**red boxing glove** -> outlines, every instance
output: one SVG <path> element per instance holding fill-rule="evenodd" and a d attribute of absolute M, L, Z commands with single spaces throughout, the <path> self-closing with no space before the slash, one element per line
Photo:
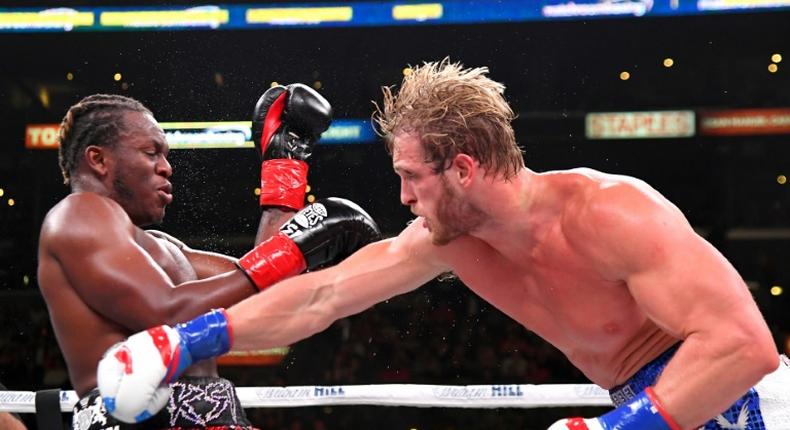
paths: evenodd
<path fill-rule="evenodd" d="M 282 232 L 262 242 L 241 258 L 238 263 L 240 267 L 248 276 L 254 285 L 261 291 L 281 280 L 298 274 L 306 269 L 306 262 L 302 253 L 293 241 Z"/>
<path fill-rule="evenodd" d="M 347 199 L 329 198 L 319 200 L 296 213 L 292 218 L 281 227 L 278 234 L 259 244 L 239 260 L 238 265 L 248 276 L 260 291 L 283 279 L 300 273 L 306 269 L 314 269 L 336 263 L 365 245 L 380 238 L 380 232 L 375 222 L 362 208 Z"/>
<path fill-rule="evenodd" d="M 314 145 L 331 122 L 332 110 L 327 100 L 311 88 L 301 84 L 293 84 L 286 87 L 280 86 L 273 87 L 266 91 L 257 102 L 252 118 L 252 138 L 262 158 L 260 206 L 282 206 L 297 210 L 304 206 L 304 195 L 306 190 L 308 167 L 304 160 L 310 156 Z"/>

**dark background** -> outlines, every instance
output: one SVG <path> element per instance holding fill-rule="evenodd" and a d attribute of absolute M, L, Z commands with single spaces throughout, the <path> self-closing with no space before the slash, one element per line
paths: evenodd
<path fill-rule="evenodd" d="M 38 230 L 45 212 L 69 191 L 62 185 L 56 151 L 33 151 L 24 149 L 25 124 L 59 122 L 70 105 L 91 93 L 120 93 L 143 101 L 160 121 L 247 120 L 257 98 L 272 82 L 316 84 L 333 105 L 337 118 L 368 118 L 382 86 L 400 83 L 403 67 L 449 57 L 468 66 L 489 66 L 492 78 L 507 85 L 506 97 L 520 117 L 513 123 L 528 167 L 540 171 L 582 166 L 643 178 L 679 206 L 695 228 L 730 259 L 747 281 L 783 351 L 790 328 L 788 293 L 774 297 L 767 292 L 775 284 L 790 288 L 786 249 L 790 241 L 790 187 L 776 183 L 778 174 L 790 175 L 790 135 L 608 141 L 591 141 L 584 138 L 584 113 L 597 111 L 692 110 L 790 106 L 790 16 L 787 12 L 663 18 L 611 19 L 469 25 L 264 30 L 21 34 L 0 34 L 0 186 L 6 193 L 0 200 L 0 380 L 11 389 L 70 388 L 35 279 Z M 337 323 L 328 331 L 296 345 L 280 366 L 222 371 L 241 386 L 402 382 L 452 384 L 587 382 L 553 350 L 455 283 L 432 283 L 421 290 L 376 306 L 373 310 Z M 172 150 L 175 199 L 161 228 L 193 246 L 239 256 L 252 245 L 259 212 L 253 190 L 258 184 L 258 158 L 251 149 L 226 150 Z M 261 428 L 539 428 L 570 412 L 593 414 L 596 410 L 472 411 L 401 408 L 353 408 L 340 408 L 250 411 Z M 318 146 L 311 162 L 310 184 L 316 197 L 343 196 L 365 206 L 389 236 L 397 233 L 409 219 L 409 212 L 398 203 L 398 182 L 382 144 Z M 766 71 L 773 53 L 786 57 L 775 74 Z M 672 69 L 661 66 L 667 56 L 676 61 Z M 632 73 L 629 81 L 618 79 L 624 69 Z M 113 81 L 115 71 L 124 74 L 121 82 Z M 40 92 L 48 93 L 48 103 L 42 103 Z M 38 1 L 8 6 L 37 6 Z"/>

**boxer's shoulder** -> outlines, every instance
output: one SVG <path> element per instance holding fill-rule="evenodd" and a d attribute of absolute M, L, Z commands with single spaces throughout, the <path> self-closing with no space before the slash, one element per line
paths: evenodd
<path fill-rule="evenodd" d="M 125 234 L 133 234 L 136 228 L 122 207 L 112 199 L 93 193 L 74 193 L 63 199 L 48 212 L 42 224 L 40 240 L 43 244 L 50 243 L 61 243 L 67 239 L 84 240 L 93 238 L 100 239 L 106 236 L 113 231 L 123 232 Z"/>
<path fill-rule="evenodd" d="M 57 203 L 48 213 L 45 221 L 55 222 L 60 221 L 65 217 L 69 217 L 69 222 L 85 222 L 92 221 L 96 218 L 101 218 L 107 221 L 117 218 L 124 220 L 129 220 L 128 216 L 120 205 L 112 199 L 92 192 L 79 192 L 70 194 Z"/>

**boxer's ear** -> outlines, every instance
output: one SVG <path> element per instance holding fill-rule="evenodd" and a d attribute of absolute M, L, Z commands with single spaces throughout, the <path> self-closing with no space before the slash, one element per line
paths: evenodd
<path fill-rule="evenodd" d="M 90 170 L 100 176 L 104 176 L 108 174 L 107 157 L 107 148 L 94 145 L 90 145 L 85 148 L 83 161 Z"/>
<path fill-rule="evenodd" d="M 478 172 L 479 164 L 474 158 L 466 154 L 457 154 L 455 157 L 451 166 L 461 186 L 466 187 L 471 185 Z"/>

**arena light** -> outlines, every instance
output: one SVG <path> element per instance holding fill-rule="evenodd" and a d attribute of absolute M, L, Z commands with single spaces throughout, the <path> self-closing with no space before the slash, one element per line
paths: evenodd
<path fill-rule="evenodd" d="M 11 207 L 15 205 L 16 203 L 14 199 L 13 198 L 9 198 L 7 202 L 8 206 L 12 206 Z"/>
<path fill-rule="evenodd" d="M 166 138 L 171 149 L 191 149 L 204 148 L 208 149 L 223 148 L 245 148 L 254 146 L 251 141 L 251 121 L 223 121 L 221 122 L 163 122 L 159 124 L 165 132 Z"/>
<path fill-rule="evenodd" d="M 282 25 L 305 24 L 316 24 L 330 22 L 350 22 L 353 17 L 353 8 L 350 6 L 343 6 L 339 7 L 298 7 L 276 8 L 251 8 L 246 11 L 246 22 L 249 24 L 265 24 Z"/>
<path fill-rule="evenodd" d="M 778 285 L 773 285 L 770 290 L 770 294 L 774 296 L 779 296 L 783 294 L 783 287 Z"/>
<path fill-rule="evenodd" d="M 49 108 L 50 104 L 50 96 L 49 92 L 46 87 L 40 87 L 39 90 L 38 96 L 41 103 L 45 108 Z"/>
<path fill-rule="evenodd" d="M 674 60 L 673 59 L 668 57 L 663 60 L 663 66 L 667 68 L 671 68 L 674 64 Z"/>
<path fill-rule="evenodd" d="M 700 134 L 705 135 L 730 136 L 735 135 L 747 135 L 768 134 L 781 135 L 790 133 L 790 108 L 757 108 L 753 109 L 746 109 L 711 111 L 701 111 L 700 116 Z"/>
<path fill-rule="evenodd" d="M 165 133 L 170 149 L 209 149 L 232 148 L 253 148 L 251 125 L 251 121 L 213 121 L 209 122 L 163 122 L 159 123 Z M 375 142 L 378 138 L 373 129 L 370 120 L 364 119 L 336 119 L 332 124 L 321 136 L 320 144 L 365 144 Z M 59 124 L 28 124 L 25 133 L 25 148 L 30 149 L 57 149 L 59 145 Z M 128 88 L 124 82 L 124 89 Z"/>
<path fill-rule="evenodd" d="M 396 20 L 408 20 L 423 21 L 441 19 L 443 15 L 443 5 L 440 3 L 427 3 L 424 4 L 395 5 L 392 9 L 392 17 Z"/>
<path fill-rule="evenodd" d="M 785 175 L 781 174 L 779 175 L 778 175 L 776 179 L 777 183 L 781 185 L 785 185 L 787 181 L 787 179 Z"/>
<path fill-rule="evenodd" d="M 642 2 L 592 2 L 588 3 L 574 2 L 561 2 L 560 4 L 548 5 L 543 6 L 542 11 L 543 16 L 559 18 L 576 17 L 605 16 L 625 15 L 626 16 L 643 16 L 652 10 L 652 3 Z"/>
<path fill-rule="evenodd" d="M 625 81 L 629 80 L 630 78 L 630 73 L 627 71 L 622 71 L 619 76 L 620 80 Z"/>
<path fill-rule="evenodd" d="M 135 28 L 178 28 L 201 27 L 218 28 L 222 25 L 229 23 L 229 10 L 213 6 L 204 6 L 179 10 L 134 10 L 101 12 L 99 19 L 101 26 L 106 27 Z"/>
<path fill-rule="evenodd" d="M 737 10 L 742 10 L 766 8 L 773 8 L 790 6 L 790 0 L 699 0 L 697 3 L 697 7 L 699 11 L 714 11 Z"/>
<path fill-rule="evenodd" d="M 778 53 L 776 53 L 771 56 L 771 61 L 774 63 L 780 63 L 782 60 L 782 55 Z"/>
<path fill-rule="evenodd" d="M 280 363 L 289 351 L 290 347 L 278 347 L 264 350 L 242 351 L 232 351 L 222 356 L 217 358 L 217 364 L 221 366 L 258 366 L 275 365 Z"/>
<path fill-rule="evenodd" d="M 122 74 L 120 73 L 115 73 L 113 76 L 114 81 L 118 82 L 119 81 L 122 79 Z"/>
<path fill-rule="evenodd" d="M 307 195 L 307 201 L 310 203 L 314 203 L 316 199 L 316 197 L 314 195 L 310 194 L 311 195 Z"/>
<path fill-rule="evenodd" d="M 768 71 L 771 73 L 775 73 L 778 71 L 778 67 L 777 64 L 773 63 L 768 66 Z"/>
<path fill-rule="evenodd" d="M 2 188 L 0 188 L 0 196 L 1 198 L 4 194 L 4 189 Z"/>
<path fill-rule="evenodd" d="M 254 190 L 254 195 L 256 196 L 260 196 L 261 192 L 261 188 L 260 187 L 256 187 Z"/>
<path fill-rule="evenodd" d="M 81 12 L 73 9 L 65 8 L 56 8 L 32 12 L 0 12 L 0 29 L 5 29 L 36 30 L 55 29 L 69 31 L 75 28 L 85 26 L 93 26 L 95 18 L 93 12 Z"/>
<path fill-rule="evenodd" d="M 69 72 L 66 74 L 66 78 L 68 81 L 72 81 L 74 78 L 74 77 L 73 73 Z"/>

